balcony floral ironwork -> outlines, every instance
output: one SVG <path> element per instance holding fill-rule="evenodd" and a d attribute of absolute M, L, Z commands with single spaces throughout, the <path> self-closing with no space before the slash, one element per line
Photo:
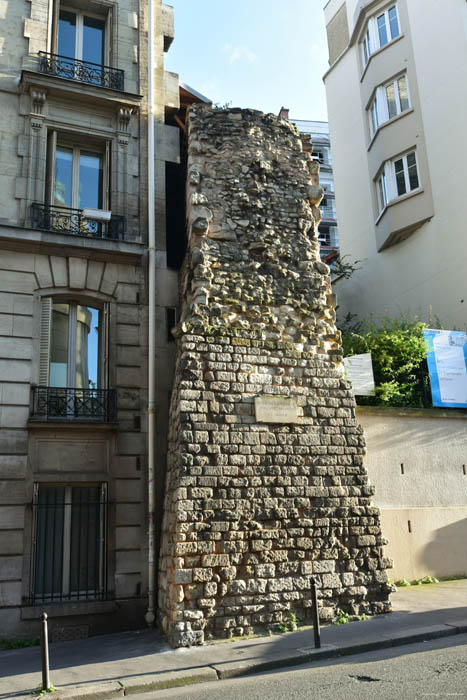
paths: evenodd
<path fill-rule="evenodd" d="M 112 89 L 120 91 L 124 91 L 124 71 L 112 67 L 41 51 L 39 54 L 39 64 L 40 72 L 57 77 Z"/>
<path fill-rule="evenodd" d="M 60 388 L 54 387 L 34 386 L 32 390 L 32 399 L 31 418 L 35 420 L 113 422 L 116 418 L 116 389 L 104 389 Z"/>
<path fill-rule="evenodd" d="M 109 220 L 104 221 L 85 216 L 84 210 L 38 203 L 32 203 L 31 224 L 33 229 L 62 233 L 72 235 L 119 240 L 123 240 L 125 232 L 125 220 L 123 216 L 113 214 Z"/>

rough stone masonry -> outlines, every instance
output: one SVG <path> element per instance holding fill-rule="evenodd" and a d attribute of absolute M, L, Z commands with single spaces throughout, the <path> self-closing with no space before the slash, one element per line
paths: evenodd
<path fill-rule="evenodd" d="M 187 193 L 188 250 L 181 279 L 181 317 L 177 332 L 177 363 L 171 407 L 168 462 L 159 582 L 160 624 L 174 647 L 200 644 L 208 639 L 266 631 L 295 618 L 305 622 L 311 614 L 310 577 L 314 575 L 319 586 L 320 619 L 331 620 L 339 608 L 351 614 L 388 612 L 389 608 L 386 568 L 378 508 L 371 505 L 372 490 L 363 463 L 364 437 L 355 417 L 353 396 L 344 378 L 340 337 L 336 327 L 328 267 L 319 260 L 317 235 L 323 191 L 319 186 L 319 165 L 304 148 L 296 128 L 285 120 L 248 109 L 217 110 L 205 105 L 193 107 L 189 117 Z"/>

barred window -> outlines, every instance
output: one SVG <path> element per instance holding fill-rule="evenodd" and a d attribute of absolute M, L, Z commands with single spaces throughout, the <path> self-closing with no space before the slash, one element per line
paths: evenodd
<path fill-rule="evenodd" d="M 36 485 L 34 492 L 34 524 L 32 553 L 33 561 L 33 577 L 31 589 L 32 603 L 39 603 L 105 599 L 107 591 L 107 571 L 106 562 L 107 540 L 107 495 L 106 484 L 69 485 Z"/>

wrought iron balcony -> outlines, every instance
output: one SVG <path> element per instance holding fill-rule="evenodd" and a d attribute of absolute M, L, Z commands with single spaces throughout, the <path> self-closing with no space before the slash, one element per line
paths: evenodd
<path fill-rule="evenodd" d="M 98 389 L 63 388 L 36 386 L 32 388 L 32 401 L 31 418 L 36 420 L 110 422 L 116 420 L 116 394 L 115 389 L 102 390 Z"/>
<path fill-rule="evenodd" d="M 102 221 L 84 216 L 83 210 L 37 203 L 32 203 L 31 226 L 35 229 L 62 233 L 73 235 L 120 240 L 124 240 L 125 224 L 125 217 L 118 215 L 112 215 L 109 221 Z"/>
<path fill-rule="evenodd" d="M 51 53 L 41 51 L 39 54 L 39 66 L 42 73 L 58 77 L 94 85 L 121 91 L 124 91 L 124 71 L 92 62 L 84 61 Z"/>

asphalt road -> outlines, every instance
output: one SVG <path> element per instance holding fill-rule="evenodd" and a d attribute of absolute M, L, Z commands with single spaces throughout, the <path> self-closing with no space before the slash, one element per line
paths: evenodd
<path fill-rule="evenodd" d="M 170 698 L 180 700 L 328 700 L 429 700 L 433 698 L 467 700 L 467 634 L 454 637 L 400 647 L 396 649 L 378 651 L 280 671 L 205 684 L 148 693 L 138 696 L 143 700 L 161 700 Z"/>

